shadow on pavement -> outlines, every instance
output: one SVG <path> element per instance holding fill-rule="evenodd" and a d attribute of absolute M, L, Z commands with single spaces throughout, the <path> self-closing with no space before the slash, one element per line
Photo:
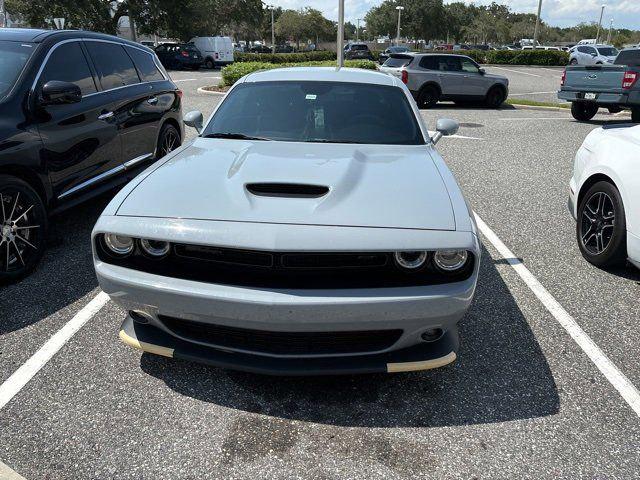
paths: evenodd
<path fill-rule="evenodd" d="M 425 427 L 491 423 L 553 415 L 559 411 L 559 398 L 554 380 L 545 358 L 523 315 L 485 250 L 475 302 L 461 324 L 461 346 L 457 363 L 438 370 L 405 374 L 294 378 L 262 376 L 239 372 L 226 371 L 202 365 L 172 360 L 144 353 L 141 359 L 141 368 L 151 376 L 161 379 L 172 389 L 183 395 L 229 408 L 282 418 L 342 426 L 385 427 Z"/>
<path fill-rule="evenodd" d="M 51 221 L 50 237 L 54 239 L 53 245 L 49 246 L 40 264 L 30 276 L 15 284 L 0 288 L 0 335 L 21 329 L 39 321 L 75 302 L 97 287 L 97 282 L 93 266 L 90 241 L 90 234 L 100 214 L 116 192 L 112 192 L 93 199 L 88 202 L 57 215 Z"/>

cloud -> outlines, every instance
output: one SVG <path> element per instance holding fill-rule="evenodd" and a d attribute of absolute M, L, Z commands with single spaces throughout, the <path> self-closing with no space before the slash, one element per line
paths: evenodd
<path fill-rule="evenodd" d="M 623 28 L 640 29 L 640 0 L 597 0 L 543 0 L 542 13 L 541 17 L 547 23 L 556 26 L 571 26 L 581 22 L 597 22 L 599 17 L 602 3 L 606 4 L 603 20 L 603 24 L 608 25 L 611 18 L 614 20 L 614 27 Z M 307 6 L 320 10 L 328 19 L 337 20 L 338 14 L 338 0 L 271 0 L 271 3 L 284 8 L 296 9 L 302 7 Z M 382 0 L 345 0 L 345 18 L 354 23 L 357 18 L 363 18 L 367 11 L 372 7 L 380 4 Z M 538 0 L 495 0 L 506 5 L 516 12 L 533 13 L 537 11 Z M 490 4 L 493 0 L 462 0 L 466 3 Z M 446 4 L 461 0 L 444 0 Z"/>

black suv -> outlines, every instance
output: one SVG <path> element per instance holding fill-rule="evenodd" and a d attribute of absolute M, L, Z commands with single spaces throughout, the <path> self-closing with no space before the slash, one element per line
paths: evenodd
<path fill-rule="evenodd" d="M 7 283 L 22 277 L 36 266 L 46 246 L 48 216 L 60 210 L 69 207 L 130 180 L 148 164 L 179 146 L 184 134 L 181 107 L 181 92 L 170 79 L 151 50 L 139 44 L 106 35 L 80 31 L 55 31 L 24 29 L 0 29 L 0 283 Z"/>
<path fill-rule="evenodd" d="M 350 43 L 344 47 L 344 58 L 348 60 L 359 60 L 361 59 L 372 60 L 374 59 L 373 55 L 366 44 L 362 43 Z"/>

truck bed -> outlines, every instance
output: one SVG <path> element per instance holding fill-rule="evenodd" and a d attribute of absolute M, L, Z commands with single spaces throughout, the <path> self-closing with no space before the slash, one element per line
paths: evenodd
<path fill-rule="evenodd" d="M 558 93 L 558 98 L 572 102 L 581 101 L 593 102 L 599 105 L 606 106 L 633 107 L 640 106 L 640 68 L 623 65 L 595 65 L 591 66 L 566 66 L 564 83 Z M 623 82 L 626 72 L 635 72 L 638 80 L 629 88 L 623 88 Z"/>

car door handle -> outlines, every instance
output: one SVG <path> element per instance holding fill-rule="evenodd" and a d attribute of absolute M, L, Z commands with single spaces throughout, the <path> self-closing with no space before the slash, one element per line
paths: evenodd
<path fill-rule="evenodd" d="M 147 101 L 148 104 L 152 105 L 156 105 L 158 102 L 158 98 L 154 96 L 154 97 L 149 98 Z"/>
<path fill-rule="evenodd" d="M 115 115 L 113 111 L 108 111 L 110 112 L 105 112 L 101 114 L 98 116 L 98 120 L 106 120 L 113 117 Z"/>

